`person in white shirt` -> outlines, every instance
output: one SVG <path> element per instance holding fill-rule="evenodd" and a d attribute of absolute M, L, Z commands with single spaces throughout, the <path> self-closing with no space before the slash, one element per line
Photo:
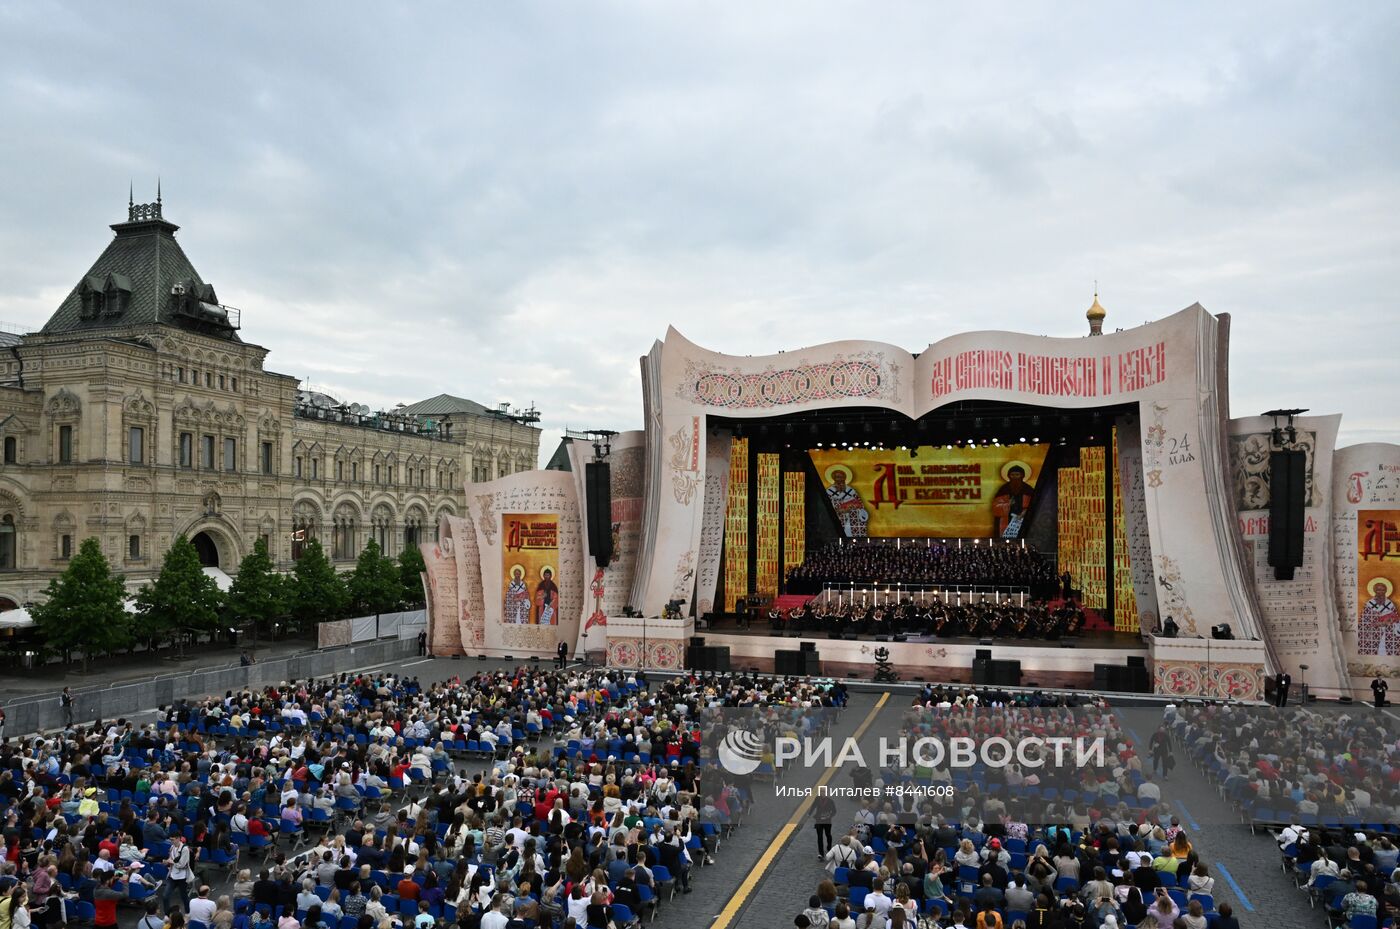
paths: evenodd
<path fill-rule="evenodd" d="M 1279 833 L 1277 841 L 1280 849 L 1302 841 L 1307 837 L 1307 830 L 1298 823 L 1296 819 Z"/>
<path fill-rule="evenodd" d="M 1139 787 L 1137 793 L 1139 799 L 1148 799 L 1155 803 L 1160 801 L 1161 797 L 1161 792 L 1160 787 L 1150 780 L 1144 780 Z"/>
<path fill-rule="evenodd" d="M 857 858 L 857 851 L 852 837 L 847 835 L 829 849 L 824 857 L 828 873 L 834 874 L 838 867 L 852 867 Z"/>
<path fill-rule="evenodd" d="M 865 898 L 865 905 L 867 909 L 873 909 L 877 915 L 883 919 L 894 904 L 894 900 L 883 892 L 883 881 L 875 880 L 872 889 Z"/>
<path fill-rule="evenodd" d="M 200 922 L 207 926 L 212 925 L 213 917 L 217 909 L 215 901 L 209 898 L 210 890 L 209 885 L 201 885 L 198 891 L 198 895 L 189 901 L 188 912 L 189 920 Z"/>
<path fill-rule="evenodd" d="M 505 929 L 510 920 L 502 910 L 505 895 L 497 895 L 492 901 L 488 912 L 482 915 L 479 925 L 483 929 Z"/>

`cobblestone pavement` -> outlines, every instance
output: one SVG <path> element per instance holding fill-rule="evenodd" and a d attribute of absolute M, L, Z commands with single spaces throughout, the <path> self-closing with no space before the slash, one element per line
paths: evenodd
<path fill-rule="evenodd" d="M 1310 909 L 1305 895 L 1296 889 L 1290 876 L 1281 871 L 1276 843 L 1267 834 L 1252 835 L 1248 826 L 1241 824 L 1238 815 L 1222 800 L 1216 787 L 1188 763 L 1175 769 L 1170 780 L 1163 784 L 1163 795 L 1181 815 L 1181 819 L 1217 881 L 1215 900 L 1231 904 L 1242 927 L 1249 929 L 1314 929 L 1323 923 L 1321 912 Z M 807 822 L 786 843 L 734 924 L 737 929 L 771 929 L 789 926 L 827 872 L 816 858 L 815 835 Z M 874 744 L 881 734 L 895 735 L 907 699 L 893 696 L 860 743 L 867 758 L 874 758 Z M 1139 708 L 1118 711 L 1137 743 L 1145 744 L 1161 720 L 1161 709 Z M 857 806 L 852 800 L 839 802 L 835 831 L 840 836 Z M 848 773 L 843 770 L 831 783 L 849 783 Z M 706 925 L 699 921 L 683 925 Z"/>
<path fill-rule="evenodd" d="M 795 916 L 805 908 L 818 883 L 827 876 L 824 865 L 818 860 L 815 831 L 808 817 L 792 835 L 768 870 L 758 888 L 733 924 L 738 929 L 779 929 L 791 926 Z M 858 744 L 863 757 L 872 760 L 878 758 L 877 741 L 881 735 L 891 736 L 898 733 L 902 714 L 909 704 L 908 695 L 892 695 Z M 856 799 L 839 798 L 833 828 L 834 838 L 838 841 L 850 824 L 859 804 Z M 829 781 L 832 787 L 851 787 L 851 769 L 846 765 Z M 853 694 L 852 705 L 856 707 L 856 700 L 867 700 L 873 706 L 874 698 L 868 694 Z M 866 711 L 856 708 L 855 712 L 863 719 Z M 812 781 L 823 772 L 816 769 Z M 789 777 L 795 784 L 798 777 L 794 774 Z"/>

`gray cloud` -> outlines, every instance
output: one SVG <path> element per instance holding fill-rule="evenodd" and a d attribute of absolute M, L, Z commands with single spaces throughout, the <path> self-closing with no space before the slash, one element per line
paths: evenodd
<path fill-rule="evenodd" d="M 1092 280 L 1099 279 L 1112 328 L 1160 316 L 1196 301 L 1233 317 L 1233 409 L 1240 415 L 1283 404 L 1344 413 L 1343 440 L 1400 440 L 1391 404 L 1396 289 L 1400 64 L 1393 52 L 1400 12 L 1385 5 L 1276 4 L 961 8 L 910 3 L 734 7 L 694 4 L 497 5 L 243 4 L 190 11 L 156 3 L 0 5 L 7 55 L 0 62 L 0 163 L 9 184 L 0 204 L 0 318 L 38 326 L 106 242 L 105 224 L 120 218 L 128 177 L 148 197 L 159 174 L 186 251 L 224 299 L 245 309 L 244 336 L 272 349 L 271 366 L 365 403 L 388 404 L 445 391 L 542 407 L 547 428 L 640 425 L 638 358 L 671 322 L 700 344 L 742 355 L 861 335 L 914 348 L 969 326 L 1079 335 Z"/>

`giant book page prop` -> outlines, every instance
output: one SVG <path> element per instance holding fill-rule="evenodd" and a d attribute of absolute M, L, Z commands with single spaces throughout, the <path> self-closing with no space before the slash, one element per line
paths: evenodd
<path fill-rule="evenodd" d="M 1254 585 L 1274 659 L 1299 681 L 1305 679 L 1321 696 L 1336 697 L 1344 683 L 1344 660 L 1338 627 L 1331 553 L 1332 456 L 1327 451 L 1334 447 L 1341 416 L 1321 416 L 1296 419 L 1298 443 L 1306 454 L 1304 560 L 1291 581 L 1278 580 L 1268 562 L 1271 491 L 1270 461 L 1272 418 L 1256 417 L 1230 420 L 1229 429 L 1229 456 L 1234 506 L 1237 512 L 1239 531 L 1249 559 Z M 1305 676 L 1298 665 L 1310 665 Z"/>
<path fill-rule="evenodd" d="M 577 641 L 584 595 L 580 503 L 571 473 L 557 471 L 527 471 L 468 487 L 468 513 L 475 530 L 481 576 L 484 653 L 490 654 L 552 656 L 561 640 L 572 647 Z"/>

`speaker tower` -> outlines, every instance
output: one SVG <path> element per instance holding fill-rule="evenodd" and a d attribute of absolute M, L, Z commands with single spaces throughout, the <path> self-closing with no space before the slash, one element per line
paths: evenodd
<path fill-rule="evenodd" d="M 586 463 L 585 468 L 585 491 L 587 499 L 587 527 L 589 547 L 599 568 L 607 567 L 611 559 L 612 549 L 610 482 L 610 465 L 605 461 Z"/>
<path fill-rule="evenodd" d="M 1306 457 L 1303 451 L 1296 449 L 1283 449 L 1270 452 L 1270 516 L 1268 562 L 1274 569 L 1276 580 L 1292 580 L 1296 568 L 1303 564 L 1304 516 L 1306 489 Z"/>

